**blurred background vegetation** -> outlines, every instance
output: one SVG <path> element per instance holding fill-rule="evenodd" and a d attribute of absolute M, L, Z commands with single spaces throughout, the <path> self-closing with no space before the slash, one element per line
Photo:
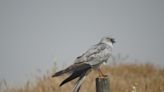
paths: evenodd
<path fill-rule="evenodd" d="M 116 55 L 118 56 L 113 57 L 110 64 L 106 65 L 102 68 L 103 72 L 110 76 L 110 87 L 111 92 L 164 92 L 164 68 L 148 63 L 142 63 L 144 64 L 139 63 L 135 63 L 137 61 L 134 61 L 134 63 L 117 63 L 116 61 L 123 61 L 128 60 L 129 57 L 127 56 L 122 57 L 121 55 Z M 72 89 L 75 83 L 75 81 L 73 81 L 61 87 L 59 87 L 59 85 L 62 81 L 63 79 L 67 77 L 67 75 L 64 75 L 60 77 L 52 78 L 51 79 L 52 72 L 53 74 L 56 70 L 56 63 L 54 63 L 54 67 L 52 67 L 52 70 L 43 76 L 38 76 L 34 79 L 36 80 L 30 80 L 26 82 L 27 83 L 19 87 L 9 86 L 5 80 L 1 81 L 0 84 L 0 92 L 70 92 Z M 80 91 L 81 92 L 95 92 L 95 79 L 98 75 L 96 71 L 93 70 L 86 79 Z"/>

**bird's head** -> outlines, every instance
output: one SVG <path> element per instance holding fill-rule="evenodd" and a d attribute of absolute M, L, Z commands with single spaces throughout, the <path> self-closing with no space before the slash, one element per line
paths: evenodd
<path fill-rule="evenodd" d="M 103 37 L 100 42 L 100 43 L 104 43 L 109 45 L 112 46 L 113 46 L 113 45 L 115 42 L 114 38 L 108 37 Z"/>

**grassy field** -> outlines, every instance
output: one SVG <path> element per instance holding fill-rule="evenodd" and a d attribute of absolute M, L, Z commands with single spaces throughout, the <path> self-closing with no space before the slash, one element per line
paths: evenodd
<path fill-rule="evenodd" d="M 106 66 L 102 69 L 104 73 L 106 73 L 110 78 L 110 92 L 164 92 L 164 69 L 154 67 L 153 65 L 149 64 L 117 64 L 119 65 L 107 66 Z M 75 82 L 76 81 L 73 81 L 61 87 L 58 86 L 64 78 L 68 77 L 65 75 L 61 77 L 51 78 L 50 75 L 46 75 L 39 78 L 34 82 L 36 83 L 27 82 L 24 86 L 16 88 L 9 87 L 8 86 L 4 92 L 71 92 L 72 89 Z M 86 79 L 82 87 L 81 88 L 80 92 L 96 92 L 95 89 L 95 79 L 98 75 L 96 71 L 92 71 Z"/>

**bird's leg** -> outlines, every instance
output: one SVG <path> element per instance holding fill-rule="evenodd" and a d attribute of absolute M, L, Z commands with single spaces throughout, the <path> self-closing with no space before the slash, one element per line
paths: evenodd
<path fill-rule="evenodd" d="M 98 69 L 99 77 L 105 77 L 107 75 L 103 74 L 103 73 L 99 67 Z"/>

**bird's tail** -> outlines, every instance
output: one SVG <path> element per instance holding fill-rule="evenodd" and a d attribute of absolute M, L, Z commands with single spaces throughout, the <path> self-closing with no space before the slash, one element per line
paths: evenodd
<path fill-rule="evenodd" d="M 72 91 L 73 92 L 79 92 L 81 85 L 86 77 L 86 73 L 84 73 L 84 75 L 83 73 L 77 81 Z"/>

